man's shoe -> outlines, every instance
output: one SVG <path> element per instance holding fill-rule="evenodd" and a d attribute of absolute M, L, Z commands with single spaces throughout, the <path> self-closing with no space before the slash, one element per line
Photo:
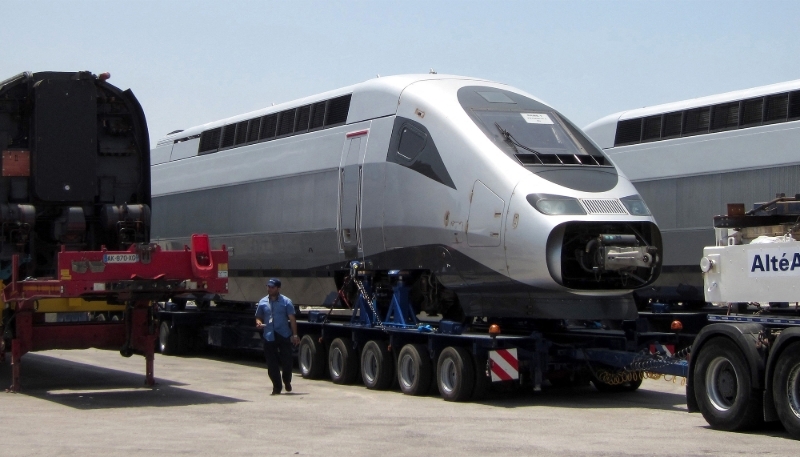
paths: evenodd
<path fill-rule="evenodd" d="M 285 386 L 285 390 L 288 392 L 292 392 L 292 387 L 290 383 L 286 383 Z"/>
<path fill-rule="evenodd" d="M 278 395 L 282 393 L 279 391 L 272 391 L 271 395 Z"/>

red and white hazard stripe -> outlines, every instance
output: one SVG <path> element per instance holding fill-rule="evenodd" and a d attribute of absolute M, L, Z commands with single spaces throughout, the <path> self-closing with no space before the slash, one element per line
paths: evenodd
<path fill-rule="evenodd" d="M 670 357 L 674 354 L 675 350 L 675 345 L 669 344 L 664 345 L 662 344 L 656 343 L 654 344 L 650 344 L 650 353 L 653 354 L 659 353 L 668 357 Z"/>
<path fill-rule="evenodd" d="M 492 382 L 514 380 L 519 379 L 519 365 L 517 353 L 517 349 L 497 349 L 489 352 L 489 356 Z"/>

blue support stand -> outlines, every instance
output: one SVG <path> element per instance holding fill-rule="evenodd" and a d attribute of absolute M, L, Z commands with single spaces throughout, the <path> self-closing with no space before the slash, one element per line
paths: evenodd
<path fill-rule="evenodd" d="M 367 301 L 370 297 L 365 297 L 359 292 L 357 302 L 351 317 L 351 324 L 371 327 L 377 324 L 377 320 L 376 317 Z M 371 295 L 371 282 L 368 278 L 364 278 L 361 282 L 367 295 Z"/>
<path fill-rule="evenodd" d="M 415 328 L 419 325 L 409 299 L 409 289 L 403 283 L 402 278 L 400 278 L 397 285 L 393 289 L 393 297 L 386 317 L 383 325 L 400 328 Z"/>
<path fill-rule="evenodd" d="M 375 313 L 377 313 L 377 303 L 373 303 L 370 307 L 369 297 L 372 293 L 372 284 L 370 278 L 364 277 L 361 281 L 365 295 L 360 292 L 350 321 L 351 324 L 368 327 L 380 326 L 398 328 L 418 328 L 418 321 L 409 300 L 409 288 L 405 286 L 401 277 L 398 278 L 398 283 L 393 289 L 393 293 L 391 303 L 385 319 L 381 320 Z"/>

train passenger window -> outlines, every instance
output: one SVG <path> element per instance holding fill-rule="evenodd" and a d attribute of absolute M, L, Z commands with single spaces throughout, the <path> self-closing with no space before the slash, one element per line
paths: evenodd
<path fill-rule="evenodd" d="M 221 128 L 216 128 L 202 132 L 199 144 L 199 149 L 198 151 L 199 155 L 211 153 L 216 151 L 219 147 L 220 140 L 221 134 Z"/>
<path fill-rule="evenodd" d="M 617 128 L 615 140 L 615 146 L 616 146 L 634 143 L 638 143 L 641 138 L 641 125 L 642 121 L 641 118 L 625 120 L 619 122 Z"/>
<path fill-rule="evenodd" d="M 764 118 L 764 122 L 778 122 L 786 120 L 788 109 L 788 93 L 773 95 L 766 97 L 766 104 Z"/>
<path fill-rule="evenodd" d="M 713 107 L 711 123 L 711 130 L 722 130 L 734 128 L 737 128 L 739 123 L 740 102 L 735 102 L 720 104 Z"/>
<path fill-rule="evenodd" d="M 760 97 L 753 99 L 743 101 L 742 113 L 740 127 L 749 126 L 761 124 L 763 119 L 763 104 L 764 98 Z"/>
<path fill-rule="evenodd" d="M 326 127 L 345 123 L 347 119 L 351 97 L 351 95 L 347 95 L 345 96 L 339 97 L 329 100 L 324 124 Z"/>
<path fill-rule="evenodd" d="M 261 126 L 259 138 L 261 140 L 266 140 L 271 139 L 276 136 L 277 126 L 277 114 L 271 114 L 261 118 Z"/>
<path fill-rule="evenodd" d="M 414 160 L 424 148 L 426 143 L 427 138 L 426 134 L 409 125 L 404 125 L 401 132 L 400 140 L 398 146 L 397 154 L 409 162 Z"/>
<path fill-rule="evenodd" d="M 251 119 L 248 124 L 247 135 L 247 142 L 249 143 L 258 140 L 259 131 L 260 127 L 260 118 L 255 119 Z"/>
<path fill-rule="evenodd" d="M 222 136 L 222 140 L 220 145 L 220 149 L 228 147 L 233 146 L 235 138 L 236 124 L 230 124 L 223 127 Z"/>
<path fill-rule="evenodd" d="M 279 113 L 278 129 L 277 136 L 282 136 L 287 135 L 292 133 L 294 129 L 296 109 L 289 109 L 291 110 L 286 110 Z"/>
<path fill-rule="evenodd" d="M 703 133 L 708 133 L 710 122 L 710 106 L 701 108 L 686 110 L 684 114 L 684 123 L 682 131 L 683 135 L 691 135 Z"/>
<path fill-rule="evenodd" d="M 683 112 L 675 112 L 673 113 L 669 113 L 664 115 L 663 129 L 662 134 L 662 139 L 676 137 L 680 136 L 681 132 Z"/>
<path fill-rule="evenodd" d="M 235 145 L 239 145 L 245 143 L 247 139 L 247 127 L 248 121 L 244 121 L 236 124 Z"/>
<path fill-rule="evenodd" d="M 312 105 L 312 109 L 310 126 L 310 130 L 316 129 L 322 127 L 324 124 L 326 106 L 326 102 L 324 101 Z"/>
<path fill-rule="evenodd" d="M 310 113 L 311 105 L 307 105 L 301 107 L 297 109 L 297 119 L 296 124 L 294 129 L 294 133 L 303 133 L 309 130 Z"/>
<path fill-rule="evenodd" d="M 800 118 L 800 91 L 795 91 L 790 93 L 789 98 L 789 108 L 788 119 L 796 119 Z"/>
<path fill-rule="evenodd" d="M 661 135 L 662 123 L 662 116 L 658 115 L 645 118 L 644 119 L 643 131 L 642 136 L 642 141 L 647 141 L 656 140 L 660 139 Z"/>

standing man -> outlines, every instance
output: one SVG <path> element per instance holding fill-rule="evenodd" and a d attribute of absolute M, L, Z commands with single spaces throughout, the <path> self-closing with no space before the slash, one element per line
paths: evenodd
<path fill-rule="evenodd" d="M 275 277 L 267 282 L 268 295 L 259 301 L 255 316 L 257 329 L 263 330 L 264 348 L 264 353 L 269 375 L 273 385 L 272 395 L 280 394 L 282 390 L 281 383 L 281 377 L 287 392 L 291 392 L 292 364 L 292 345 L 299 345 L 299 340 L 293 303 L 288 297 L 280 294 L 281 281 Z"/>

